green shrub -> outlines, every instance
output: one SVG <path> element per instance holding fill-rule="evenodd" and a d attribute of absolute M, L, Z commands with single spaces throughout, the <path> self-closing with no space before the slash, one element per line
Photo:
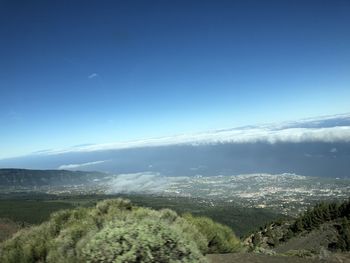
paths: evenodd
<path fill-rule="evenodd" d="M 0 253 L 0 262 L 16 262 L 20 263 L 35 262 L 44 262 L 47 254 L 47 250 L 50 245 L 50 241 L 47 235 L 47 224 L 44 223 L 40 226 L 30 227 L 32 228 L 22 230 L 16 233 L 11 239 L 4 242 L 1 248 Z"/>
<path fill-rule="evenodd" d="M 45 262 L 52 263 L 99 262 L 151 262 L 155 260 L 159 262 L 206 262 L 201 252 L 206 251 L 206 238 L 192 225 L 172 211 L 167 209 L 159 211 L 132 206 L 130 202 L 120 199 L 98 202 L 94 208 L 83 208 L 61 211 L 52 215 L 49 221 L 38 226 L 22 230 L 17 233 L 10 239 L 0 245 L 0 262 L 9 263 Z"/>
<path fill-rule="evenodd" d="M 238 252 L 241 248 L 241 244 L 239 240 L 235 235 L 231 228 L 215 222 L 209 218 L 205 217 L 194 217 L 190 214 L 184 214 L 183 217 L 191 224 L 197 228 L 202 235 L 206 238 L 207 242 L 206 249 L 205 253 L 225 253 Z"/>
<path fill-rule="evenodd" d="M 135 262 L 204 262 L 204 259 L 195 242 L 187 238 L 184 238 L 184 233 L 182 229 L 176 225 L 169 225 L 161 221 L 145 219 L 139 221 L 120 221 L 112 222 L 88 240 L 81 249 L 82 258 L 89 262 L 109 262 L 120 263 L 127 262 L 131 263 Z"/>

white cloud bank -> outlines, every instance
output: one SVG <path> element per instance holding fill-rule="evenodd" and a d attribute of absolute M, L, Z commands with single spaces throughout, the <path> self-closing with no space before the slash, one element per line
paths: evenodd
<path fill-rule="evenodd" d="M 231 143 L 252 143 L 263 142 L 272 144 L 282 142 L 296 143 L 309 142 L 326 142 L 330 143 L 341 142 L 350 142 L 350 126 L 320 127 L 316 127 L 309 128 L 304 126 L 309 121 L 303 120 L 298 122 L 268 125 L 253 126 L 199 133 L 189 134 L 184 134 L 173 136 L 140 140 L 135 141 L 88 145 L 56 150 L 44 154 L 58 154 L 70 152 L 89 152 L 107 150 L 113 150 L 135 148 L 163 146 L 176 145 L 199 145 L 208 144 Z M 71 164 L 68 168 L 83 166 L 90 164 Z M 323 120 L 329 120 L 333 118 L 328 116 Z M 322 124 L 322 118 L 316 120 Z M 337 114 L 333 119 L 340 118 Z M 299 122 L 301 127 L 296 127 Z M 315 122 L 316 118 L 311 120 Z M 347 119 L 350 116 L 346 115 Z"/>
<path fill-rule="evenodd" d="M 101 161 L 97 161 L 84 163 L 74 164 L 68 164 L 62 165 L 57 168 L 60 170 L 70 170 L 80 168 L 82 167 L 94 165 L 106 162 L 105 160 Z"/>

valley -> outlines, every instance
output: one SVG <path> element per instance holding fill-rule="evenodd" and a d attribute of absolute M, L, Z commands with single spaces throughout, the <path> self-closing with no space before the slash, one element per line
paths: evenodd
<path fill-rule="evenodd" d="M 212 207 L 223 205 L 234 205 L 246 208 L 258 208 L 270 210 L 277 214 L 294 217 L 320 201 L 342 201 L 348 199 L 350 195 L 350 179 L 340 178 L 311 177 L 287 173 L 281 174 L 250 174 L 226 176 L 222 175 L 216 176 L 204 176 L 200 175 L 181 177 L 171 177 L 149 172 L 116 175 L 104 173 L 78 172 L 57 170 L 48 171 L 47 177 L 45 171 L 30 170 L 31 180 L 26 181 L 22 179 L 22 183 L 18 183 L 23 176 L 18 170 L 8 171 L 5 177 L 5 169 L 0 169 L 0 175 L 3 179 L 0 183 L 0 195 L 22 195 L 47 194 L 53 196 L 107 195 L 142 195 L 169 198 L 186 198 L 207 206 Z M 29 170 L 19 170 L 24 173 Z M 55 173 L 60 176 L 54 177 Z"/>
<path fill-rule="evenodd" d="M 277 224 L 282 224 L 287 227 L 300 214 L 316 204 L 323 201 L 328 202 L 332 201 L 341 202 L 349 198 L 350 188 L 350 179 L 311 177 L 287 173 L 281 174 L 249 174 L 229 176 L 197 176 L 169 177 L 149 172 L 117 175 L 104 173 L 57 170 L 38 170 L 0 169 L 0 217 L 3 222 L 0 231 L 0 240 L 5 240 L 21 228 L 33 225 L 37 225 L 49 220 L 51 214 L 63 209 L 86 208 L 91 208 L 103 200 L 121 198 L 130 200 L 135 206 L 152 208 L 156 210 L 171 209 L 183 217 L 189 214 L 194 216 L 211 218 L 216 222 L 229 226 L 241 240 L 246 250 L 254 249 L 255 253 L 228 254 L 224 256 L 218 255 L 208 255 L 207 258 L 212 262 L 229 262 L 233 260 L 248 260 L 252 262 L 265 262 L 270 259 L 279 262 L 285 255 L 281 252 L 272 257 L 269 253 L 275 254 L 283 245 L 275 250 L 263 243 L 258 247 L 252 245 L 252 238 L 258 234 L 262 240 L 268 240 L 266 226 Z M 288 260 L 295 262 L 306 262 L 312 258 L 317 261 L 314 254 L 303 260 L 300 256 L 288 254 Z M 296 249 L 299 249 L 300 237 L 295 237 L 291 242 L 297 242 Z M 264 249 L 259 253 L 260 246 Z M 280 236 L 279 230 L 274 230 Z M 326 256 L 329 260 L 335 258 Z M 285 246 L 291 246 L 289 242 Z"/>

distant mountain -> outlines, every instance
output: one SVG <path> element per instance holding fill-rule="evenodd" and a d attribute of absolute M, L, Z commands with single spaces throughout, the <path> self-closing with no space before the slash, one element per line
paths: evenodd
<path fill-rule="evenodd" d="M 14 187 L 23 187 L 46 186 L 60 186 L 67 185 L 88 184 L 93 183 L 95 179 L 99 180 L 105 177 L 106 174 L 95 172 L 68 171 L 64 170 L 38 170 L 16 169 L 0 169 L 0 186 L 5 187 L 13 186 Z"/>
<path fill-rule="evenodd" d="M 206 176 L 221 175 L 229 175 L 253 173 L 267 173 L 271 174 L 294 173 L 299 175 L 333 177 L 350 177 L 350 114 L 344 114 L 283 123 L 241 127 L 194 134 L 186 134 L 161 138 L 141 140 L 132 142 L 123 142 L 107 144 L 87 145 L 82 145 L 66 149 L 42 151 L 25 156 L 0 160 L 0 167 L 9 167 L 39 169 L 59 169 L 110 172 L 118 174 L 125 173 L 152 172 L 167 176 L 185 176 L 202 175 Z"/>

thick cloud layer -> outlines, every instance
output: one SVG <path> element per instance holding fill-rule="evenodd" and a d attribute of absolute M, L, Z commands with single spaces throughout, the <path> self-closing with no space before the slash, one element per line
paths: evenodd
<path fill-rule="evenodd" d="M 36 154 L 58 154 L 72 152 L 89 152 L 107 150 L 112 150 L 136 148 L 165 146 L 176 145 L 197 145 L 229 143 L 270 143 L 272 144 L 281 142 L 284 143 L 322 142 L 329 143 L 346 142 L 350 142 L 350 114 L 322 117 L 324 118 L 315 118 L 292 122 L 287 122 L 276 124 L 270 124 L 258 126 L 251 126 L 200 133 L 189 134 L 185 134 L 174 136 L 133 141 L 127 142 L 121 142 L 105 144 L 88 145 L 63 149 L 59 149 Z"/>
<path fill-rule="evenodd" d="M 272 174 L 293 173 L 303 175 L 333 177 L 350 177 L 350 114 L 319 119 L 315 119 L 271 125 L 250 126 L 196 134 L 190 134 L 154 139 L 99 145 L 82 145 L 68 149 L 48 151 L 0 161 L 0 167 L 5 168 L 13 167 L 35 169 L 63 169 L 107 172 L 111 174 L 133 174 L 134 179 L 146 182 L 137 187 L 149 186 L 146 181 L 153 182 L 153 176 L 158 174 L 166 176 L 194 176 L 198 174 L 208 176 L 253 173 L 268 173 Z M 122 183 L 125 187 L 119 191 L 133 187 L 134 181 L 130 180 Z M 150 171 L 153 172 L 146 178 L 139 172 Z M 158 185 L 150 184 L 151 188 L 158 189 Z M 161 181 L 165 179 L 157 178 Z"/>

